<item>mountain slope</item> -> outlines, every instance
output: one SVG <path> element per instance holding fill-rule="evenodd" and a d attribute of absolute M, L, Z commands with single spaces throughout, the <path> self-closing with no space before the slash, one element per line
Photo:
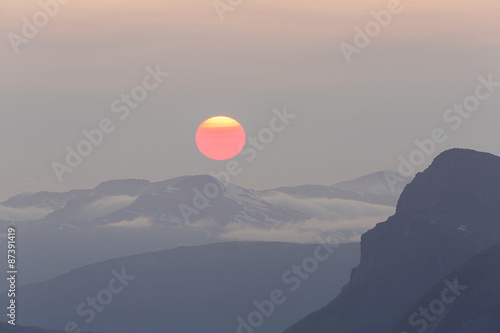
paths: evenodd
<path fill-rule="evenodd" d="M 453 149 L 440 154 L 428 169 L 421 173 L 406 187 L 399 200 L 395 215 L 362 236 L 360 265 L 354 269 L 349 283 L 338 297 L 321 310 L 310 315 L 289 329 L 287 333 L 324 333 L 328 332 L 357 333 L 387 333 L 408 308 L 424 293 L 440 279 L 454 270 L 471 257 L 500 241 L 500 158 L 494 155 L 467 150 Z"/>
<path fill-rule="evenodd" d="M 265 304 L 274 290 L 281 290 L 280 302 L 274 306 L 273 316 L 266 317 L 257 332 L 270 333 L 282 330 L 302 316 L 324 305 L 340 291 L 341 286 L 347 282 L 351 270 L 359 261 L 359 244 L 325 245 L 314 244 L 310 245 L 279 243 L 232 242 L 193 247 L 185 247 L 115 259 L 83 267 L 49 281 L 20 287 L 18 299 L 21 324 L 47 326 L 61 328 L 69 321 L 74 321 L 83 329 L 126 333 L 149 332 L 186 332 L 195 333 L 218 332 L 236 332 L 239 316 L 247 321 L 249 316 L 260 307 L 254 301 Z M 102 301 L 100 311 L 91 311 L 91 307 L 84 304 L 80 309 L 81 316 L 77 315 L 78 307 L 90 297 Z M 292 272 L 294 266 L 303 267 L 300 273 Z M 271 311 L 268 304 L 266 310 L 260 310 L 262 314 Z M 117 279 L 118 274 L 124 278 Z"/>
<path fill-rule="evenodd" d="M 500 243 L 475 256 L 460 268 L 445 278 L 422 297 L 404 314 L 399 322 L 391 332 L 396 333 L 404 332 L 411 333 L 415 332 L 428 333 L 446 333 L 450 332 L 459 333 L 500 333 Z M 429 314 L 428 318 L 424 316 L 420 312 L 422 308 L 427 309 Z M 450 289 L 449 282 L 457 288 Z"/>
<path fill-rule="evenodd" d="M 14 326 L 6 323 L 0 322 L 0 332 L 5 333 L 56 333 L 56 331 L 54 330 L 44 329 L 36 327 L 25 327 L 17 325 Z M 80 333 L 90 333 L 88 332 L 83 332 L 83 331 Z"/>

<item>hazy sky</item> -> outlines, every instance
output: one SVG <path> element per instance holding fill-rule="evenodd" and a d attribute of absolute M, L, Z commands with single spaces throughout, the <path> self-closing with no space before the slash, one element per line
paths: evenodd
<path fill-rule="evenodd" d="M 446 110 L 474 93 L 480 76 L 500 79 L 499 0 L 402 0 L 402 10 L 348 63 L 340 48 L 342 42 L 354 45 L 355 29 L 375 20 L 370 12 L 387 9 L 391 1 L 245 0 L 226 13 L 222 22 L 211 0 L 73 1 L 65 5 L 31 38 L 15 52 L 9 39 L 9 32 L 22 36 L 23 16 L 31 21 L 41 9 L 37 0 L 2 0 L 0 14 L 0 113 L 1 199 L 23 191 L 54 190 L 95 187 L 101 181 L 119 178 L 143 178 L 155 181 L 188 174 L 201 174 L 223 170 L 227 163 L 209 160 L 198 152 L 194 139 L 197 126 L 208 117 L 219 115 L 234 117 L 243 125 L 248 135 L 257 135 L 274 117 L 273 109 L 286 107 L 296 117 L 251 163 L 239 156 L 243 170 L 232 182 L 249 188 L 262 188 L 309 183 L 329 184 L 375 171 L 398 168 L 398 155 L 407 156 L 417 148 L 413 140 L 428 138 L 435 128 L 441 127 L 449 138 L 437 146 L 438 152 L 453 147 L 467 147 L 500 155 L 500 87 L 456 130 L 442 119 Z M 103 118 L 110 118 L 116 128 L 72 173 L 64 175 L 64 182 L 59 183 L 50 165 L 54 161 L 65 162 L 66 146 L 76 147 L 84 137 L 81 131 L 95 129 Z M 110 108 L 113 101 L 142 83 L 147 70 L 158 66 L 170 74 L 159 87 L 149 92 L 147 98 L 123 120 Z M 425 160 L 424 168 L 431 162 L 433 155 Z"/>

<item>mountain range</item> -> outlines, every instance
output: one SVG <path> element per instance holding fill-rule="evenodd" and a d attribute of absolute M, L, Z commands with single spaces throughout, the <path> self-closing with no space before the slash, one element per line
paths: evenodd
<path fill-rule="evenodd" d="M 184 245 L 197 245 L 230 241 L 275 241 L 305 243 L 314 242 L 316 237 L 328 235 L 340 242 L 358 242 L 361 234 L 392 214 L 401 187 L 391 190 L 385 177 L 396 177 L 393 172 L 380 172 L 332 186 L 307 185 L 294 188 L 254 191 L 231 184 L 224 184 L 216 178 L 206 175 L 181 177 L 155 183 L 136 179 L 107 181 L 90 190 L 74 190 L 63 193 L 43 192 L 17 195 L 0 204 L 0 226 L 4 231 L 10 224 L 15 224 L 23 241 L 23 259 L 18 265 L 26 273 L 19 277 L 22 284 L 46 280 L 75 268 L 108 259 L 152 251 L 169 249 Z"/>
<path fill-rule="evenodd" d="M 307 185 L 262 191 L 253 191 L 220 182 L 210 176 L 186 176 L 162 184 L 139 181 L 115 181 L 104 183 L 89 192 L 68 194 L 37 194 L 14 197 L 3 206 L 23 210 L 23 200 L 29 201 L 32 208 L 53 210 L 40 219 L 24 223 L 21 235 L 54 240 L 53 248 L 39 252 L 55 254 L 64 250 L 55 260 L 58 265 L 66 258 L 68 267 L 89 259 L 102 257 L 103 244 L 109 245 L 106 255 L 115 254 L 117 258 L 86 265 L 45 281 L 21 286 L 18 297 L 21 324 L 60 329 L 72 321 L 83 330 L 130 333 L 140 331 L 248 333 L 321 333 L 325 332 L 358 333 L 499 333 L 500 326 L 500 157 L 465 149 L 452 149 L 440 154 L 424 172 L 418 173 L 411 183 L 398 185 L 402 191 L 392 216 L 362 234 L 361 244 L 349 242 L 348 232 L 356 233 L 356 218 L 369 216 L 374 208 L 392 207 L 374 202 L 372 195 L 381 200 L 399 189 L 380 186 L 389 177 L 400 176 L 379 173 L 334 186 Z M 160 232 L 163 223 L 177 231 L 174 225 L 181 215 L 162 215 L 189 201 L 197 188 L 203 193 L 208 183 L 218 184 L 221 191 L 202 209 L 203 199 L 198 202 L 201 217 L 178 225 L 187 233 L 196 230 L 205 232 L 202 240 L 213 244 L 184 246 L 139 254 L 132 253 L 148 246 L 143 244 L 165 241 L 165 233 Z M 299 230 L 317 222 L 317 226 L 308 236 L 311 244 L 248 241 L 224 242 L 223 233 L 243 231 L 254 236 L 260 232 L 276 237 L 292 227 L 300 226 Z M 88 204 L 95 208 L 90 212 L 105 211 L 105 215 L 88 217 Z M 132 249 L 125 256 L 120 239 L 128 241 Z M 147 228 L 128 225 L 122 221 L 150 224 Z M 39 254 L 39 268 L 49 261 Z M 112 205 L 102 205 L 102 200 L 111 200 Z M 352 223 L 347 228 L 338 221 Z M 63 206 L 58 200 L 66 200 Z"/>

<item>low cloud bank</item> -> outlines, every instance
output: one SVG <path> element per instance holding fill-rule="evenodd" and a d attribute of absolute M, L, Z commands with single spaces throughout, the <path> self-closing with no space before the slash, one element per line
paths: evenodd
<path fill-rule="evenodd" d="M 384 216 L 387 218 L 395 213 L 395 207 L 390 206 L 373 204 L 352 200 L 334 198 L 330 199 L 326 198 L 310 198 L 308 199 L 296 198 L 286 194 L 276 192 L 275 195 L 264 197 L 265 200 L 273 204 L 293 210 L 301 212 L 308 215 L 327 220 L 335 220 L 355 219 L 368 216 L 373 217 Z"/>
<path fill-rule="evenodd" d="M 2 205 L 0 205 L 0 220 L 13 221 L 23 222 L 28 221 L 33 221 L 38 220 L 43 218 L 53 211 L 52 209 L 46 208 L 31 207 L 19 208 L 14 208 Z"/>
<path fill-rule="evenodd" d="M 220 238 L 227 240 L 250 241 L 277 241 L 303 243 L 315 243 L 318 236 L 330 235 L 340 242 L 359 242 L 362 234 L 395 213 L 395 207 L 365 203 L 352 200 L 320 198 L 303 199 L 294 197 L 281 193 L 277 193 L 273 196 L 265 197 L 265 200 L 273 204 L 303 213 L 313 217 L 304 221 L 283 223 L 268 227 L 232 223 L 226 226 Z"/>
<path fill-rule="evenodd" d="M 300 222 L 283 223 L 279 225 L 268 228 L 262 228 L 254 226 L 247 226 L 236 223 L 229 224 L 226 228 L 225 232 L 220 235 L 220 238 L 227 240 L 250 241 L 276 241 L 298 243 L 315 243 L 318 236 L 322 236 L 329 235 L 340 242 L 359 242 L 361 234 L 372 228 L 378 223 L 387 218 L 387 216 L 382 216 L 378 217 L 368 217 L 350 220 L 344 220 L 335 222 L 331 221 L 316 219 L 312 219 Z"/>
<path fill-rule="evenodd" d="M 101 227 L 108 228 L 114 228 L 135 229 L 146 229 L 152 226 L 153 224 L 152 220 L 146 217 L 140 217 L 133 220 L 124 220 L 119 222 L 111 223 L 107 224 Z"/>

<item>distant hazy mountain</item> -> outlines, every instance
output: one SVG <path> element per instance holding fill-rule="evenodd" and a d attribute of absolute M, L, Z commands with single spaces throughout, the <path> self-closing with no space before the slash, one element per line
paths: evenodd
<path fill-rule="evenodd" d="M 330 235 L 340 242 L 359 242 L 359 235 L 394 213 L 394 207 L 369 203 L 365 200 L 357 201 L 348 196 L 321 197 L 317 196 L 299 198 L 283 193 L 266 191 L 260 192 L 246 189 L 230 184 L 224 185 L 214 177 L 202 175 L 198 176 L 186 176 L 155 183 L 144 180 L 114 180 L 105 182 L 90 190 L 76 190 L 64 193 L 43 192 L 16 196 L 0 204 L 0 228 L 6 230 L 7 226 L 14 223 L 23 242 L 23 259 L 19 264 L 24 273 L 20 277 L 20 284 L 40 281 L 51 278 L 77 267 L 116 257 L 173 248 L 182 245 L 199 245 L 224 241 L 274 241 L 312 243 L 318 235 Z M 367 176 L 374 183 L 381 177 Z M 0 271 L 0 279 L 6 274 Z"/>
<path fill-rule="evenodd" d="M 428 333 L 472 333 L 476 332 L 487 333 L 500 333 L 500 243 L 475 256 L 459 269 L 447 276 L 416 302 L 402 317 L 400 321 L 391 332 L 395 333 L 406 332 L 411 333 L 415 332 Z M 453 283 L 457 280 L 458 288 L 450 290 L 446 281 Z M 421 309 L 428 309 L 428 318 L 421 314 Z"/>
<path fill-rule="evenodd" d="M 374 173 L 351 180 L 338 183 L 332 187 L 346 189 L 365 194 L 370 194 L 374 195 L 398 197 L 403 191 L 406 185 L 410 183 L 413 179 L 413 177 L 405 177 L 393 171 L 383 171 Z"/>
<path fill-rule="evenodd" d="M 281 332 L 299 318 L 323 306 L 340 292 L 341 287 L 348 281 L 351 270 L 359 261 L 359 244 L 343 244 L 339 246 L 313 244 L 307 245 L 284 243 L 232 242 L 193 247 L 185 247 L 115 259 L 77 269 L 49 281 L 25 286 L 19 289 L 18 301 L 21 324 L 63 328 L 70 320 L 83 329 L 101 331 L 106 333 L 169 332 L 187 333 L 226 332 L 235 333 L 239 327 L 262 322 L 254 332 L 265 333 Z M 272 306 L 268 304 L 271 299 L 279 300 Z M 6 300 L 5 294 L 0 296 L 0 300 Z M 244 327 L 237 332 L 246 332 Z"/>
<path fill-rule="evenodd" d="M 290 187 L 282 187 L 260 192 L 265 195 L 271 195 L 276 192 L 283 193 L 300 198 L 336 198 L 348 200 L 353 200 L 375 204 L 396 206 L 398 199 L 404 188 L 412 179 L 411 177 L 403 177 L 396 173 L 391 171 L 384 171 L 371 174 L 351 180 L 338 183 L 331 186 L 315 185 L 305 185 Z"/>
<path fill-rule="evenodd" d="M 397 206 L 396 214 L 362 236 L 360 265 L 354 270 L 349 283 L 338 297 L 322 309 L 310 315 L 289 329 L 286 333 L 329 333 L 333 332 L 352 333 L 388 333 L 409 307 L 433 286 L 473 256 L 493 245 L 500 242 L 500 158 L 494 155 L 467 150 L 453 149 L 440 154 L 427 170 L 418 174 L 403 192 Z M 456 331 L 441 330 L 447 333 Z"/>
<path fill-rule="evenodd" d="M 194 222 L 208 218 L 212 218 L 222 222 L 226 221 L 257 222 L 257 223 L 298 219 L 303 218 L 304 214 L 274 206 L 266 201 L 266 197 L 278 192 L 301 198 L 335 198 L 384 205 L 395 206 L 404 187 L 411 179 L 405 179 L 390 170 L 368 175 L 352 180 L 339 183 L 332 186 L 314 185 L 306 185 L 261 191 L 248 190 L 231 184 L 224 186 L 216 179 L 210 176 L 186 176 L 160 182 L 152 183 L 146 180 L 129 179 L 107 181 L 91 190 L 74 190 L 63 193 L 50 192 L 26 193 L 15 196 L 0 204 L 13 209 L 30 208 L 48 209 L 54 211 L 42 217 L 46 220 L 59 223 L 84 222 L 106 216 L 125 207 L 128 214 L 121 212 L 124 218 L 133 218 L 143 214 L 144 209 L 153 218 L 168 224 L 184 223 L 184 218 L 178 207 L 181 203 L 190 204 L 194 208 L 193 202 L 196 194 L 195 189 L 203 193 L 206 185 L 210 183 L 218 183 L 226 200 L 214 200 L 210 202 L 210 207 L 190 216 L 190 220 Z M 108 197 L 111 211 L 103 210 L 89 212 L 88 205 Z M 221 216 L 217 205 L 224 206 L 229 211 Z M 392 179 L 397 179 L 393 189 L 388 182 Z M 112 206 L 111 198 L 115 198 L 116 204 Z M 95 210 L 100 207 L 96 205 Z"/>

